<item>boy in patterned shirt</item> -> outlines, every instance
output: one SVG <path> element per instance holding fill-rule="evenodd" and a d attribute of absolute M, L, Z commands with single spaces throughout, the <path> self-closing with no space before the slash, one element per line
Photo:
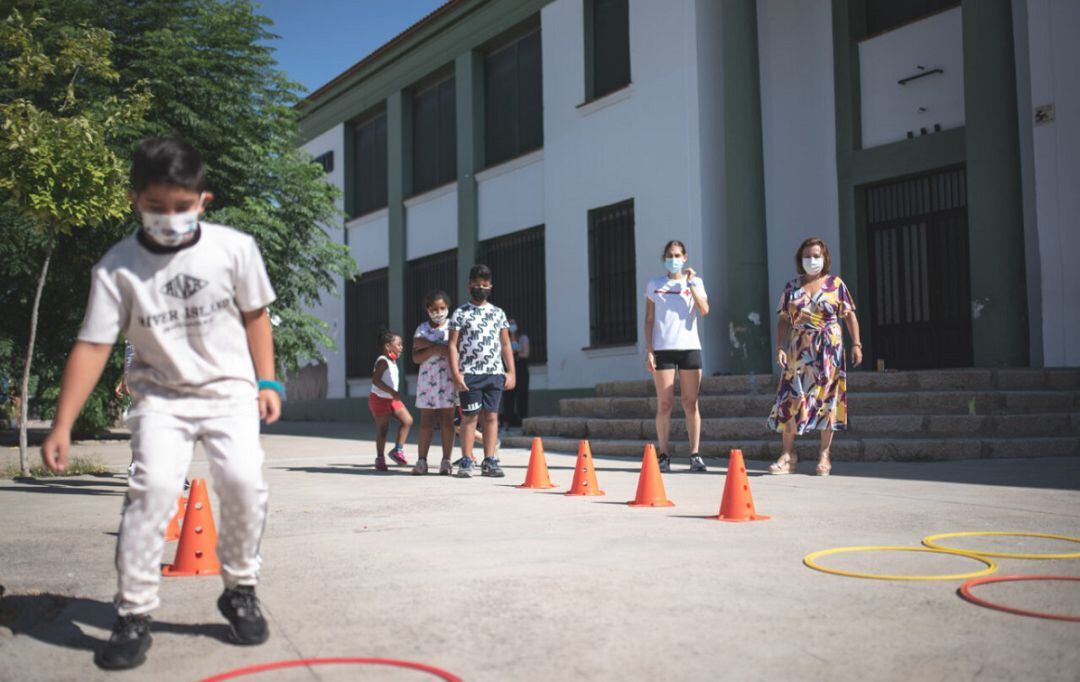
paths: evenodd
<path fill-rule="evenodd" d="M 472 452 L 478 421 L 482 431 L 485 456 L 481 465 L 482 476 L 501 477 L 505 475 L 495 457 L 498 427 L 498 417 L 502 391 L 514 389 L 516 381 L 515 368 L 507 318 L 501 309 L 487 302 L 492 290 L 492 273 L 486 265 L 473 265 L 469 275 L 469 291 L 471 300 L 457 309 L 450 320 L 449 356 L 451 376 L 459 392 L 462 416 L 461 447 L 463 456 L 457 476 L 469 477 L 474 463 Z"/>

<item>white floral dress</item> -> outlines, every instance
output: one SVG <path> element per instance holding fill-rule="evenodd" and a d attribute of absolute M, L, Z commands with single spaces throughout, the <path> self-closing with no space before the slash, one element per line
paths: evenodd
<path fill-rule="evenodd" d="M 456 407 L 458 403 L 458 393 L 452 381 L 448 357 L 433 354 L 421 364 L 418 376 L 416 406 L 421 409 L 443 409 Z M 433 326 L 428 320 L 418 326 L 414 335 L 414 339 L 423 339 L 433 344 L 447 346 L 449 341 L 449 324 L 446 320 L 441 326 Z"/>

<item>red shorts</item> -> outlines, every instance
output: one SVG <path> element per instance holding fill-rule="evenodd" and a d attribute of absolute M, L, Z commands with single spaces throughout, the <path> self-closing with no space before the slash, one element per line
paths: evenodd
<path fill-rule="evenodd" d="M 373 416 L 377 417 L 389 415 L 393 414 L 397 409 L 405 409 L 405 405 L 402 401 L 378 396 L 369 392 L 369 408 Z"/>

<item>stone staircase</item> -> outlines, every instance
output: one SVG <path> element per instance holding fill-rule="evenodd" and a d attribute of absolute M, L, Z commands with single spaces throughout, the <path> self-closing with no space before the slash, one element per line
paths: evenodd
<path fill-rule="evenodd" d="M 963 369 L 880 373 L 855 372 L 848 375 L 849 430 L 836 434 L 831 455 L 836 461 L 922 461 L 1001 457 L 1080 456 L 1080 369 Z M 576 452 L 579 439 L 588 438 L 594 454 L 641 457 L 645 442 L 655 442 L 655 395 L 651 381 L 606 382 L 597 386 L 597 397 L 561 400 L 559 416 L 526 419 L 522 436 L 502 437 L 505 447 L 529 447 L 532 436 L 541 436 L 546 450 Z M 714 376 L 703 379 L 700 401 L 702 419 L 701 454 L 706 457 L 726 457 L 731 448 L 740 448 L 748 459 L 773 459 L 780 454 L 780 437 L 764 427 L 775 396 L 776 378 L 768 375 Z M 672 416 L 672 455 L 684 456 L 689 452 L 681 406 L 677 405 Z M 797 451 L 803 461 L 816 461 L 817 433 L 798 438 Z"/>

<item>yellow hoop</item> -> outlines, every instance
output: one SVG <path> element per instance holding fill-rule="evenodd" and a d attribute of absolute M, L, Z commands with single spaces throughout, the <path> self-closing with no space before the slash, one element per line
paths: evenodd
<path fill-rule="evenodd" d="M 967 580 L 989 575 L 997 571 L 997 564 L 991 560 L 981 556 L 957 550 L 917 547 L 895 546 L 858 546 L 827 549 L 814 552 L 806 556 L 802 561 L 807 567 L 826 573 L 848 577 L 868 579 L 906 581 Z M 901 551 L 945 554 L 975 560 L 984 564 L 988 567 L 980 571 L 960 574 L 938 575 L 893 575 L 862 573 L 824 567 L 816 563 L 816 559 L 828 555 L 866 551 Z"/>
<path fill-rule="evenodd" d="M 1021 532 L 986 531 L 974 531 L 970 532 L 958 532 L 937 534 L 928 536 L 922 540 L 922 544 L 929 548 L 955 551 L 987 557 L 1040 560 L 1045 559 L 1065 559 L 1080 558 L 1080 552 L 1062 553 L 1016 553 L 961 549 L 946 547 L 937 543 L 937 539 L 956 537 L 1000 536 L 1032 537 L 1059 540 L 1076 543 L 1080 543 L 1080 538 L 1053 534 Z"/>

